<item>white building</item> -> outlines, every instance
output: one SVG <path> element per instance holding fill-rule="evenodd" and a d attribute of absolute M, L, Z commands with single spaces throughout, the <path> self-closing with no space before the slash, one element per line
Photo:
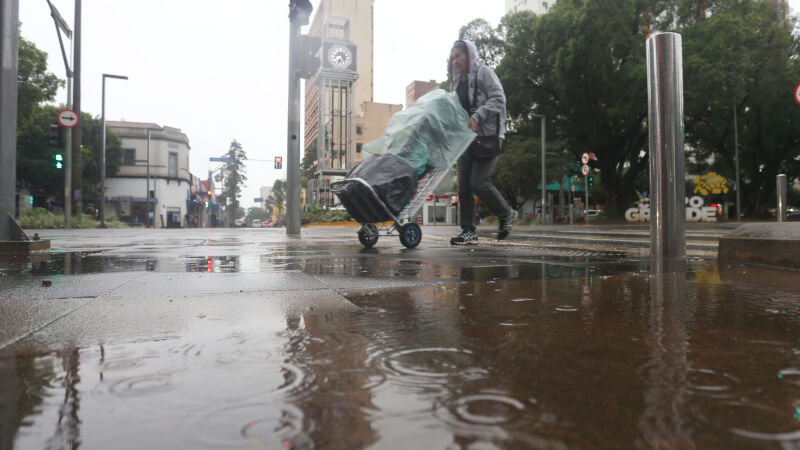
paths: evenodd
<path fill-rule="evenodd" d="M 531 11 L 538 15 L 547 13 L 553 6 L 556 2 L 556 0 L 506 0 L 506 14 L 519 12 L 525 10 Z"/>
<path fill-rule="evenodd" d="M 144 225 L 146 213 L 147 185 L 147 173 L 149 164 L 149 181 L 151 217 L 156 228 L 183 227 L 187 225 L 186 217 L 188 213 L 197 209 L 200 203 L 192 197 L 199 185 L 189 171 L 189 153 L 190 149 L 188 137 L 177 128 L 163 127 L 153 123 L 106 121 L 108 131 L 117 133 L 121 137 L 123 152 L 122 164 L 116 176 L 106 178 L 105 198 L 107 215 L 113 212 L 124 222 Z M 150 145 L 148 165 L 148 132 Z"/>

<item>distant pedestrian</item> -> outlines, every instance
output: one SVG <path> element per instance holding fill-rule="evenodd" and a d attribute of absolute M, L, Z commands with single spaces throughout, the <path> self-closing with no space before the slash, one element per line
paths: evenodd
<path fill-rule="evenodd" d="M 506 111 L 506 99 L 502 85 L 493 70 L 478 61 L 476 45 L 469 40 L 458 40 L 452 46 L 450 60 L 450 89 L 458 94 L 461 104 L 470 116 L 470 128 L 479 135 L 476 140 L 458 161 L 458 191 L 460 207 L 459 223 L 462 229 L 461 233 L 450 241 L 452 245 L 476 244 L 478 240 L 475 223 L 475 195 L 479 196 L 482 201 L 499 220 L 497 239 L 505 239 L 510 233 L 512 226 L 512 211 L 505 199 L 491 182 L 491 176 L 496 166 L 500 154 L 505 133 Z"/>

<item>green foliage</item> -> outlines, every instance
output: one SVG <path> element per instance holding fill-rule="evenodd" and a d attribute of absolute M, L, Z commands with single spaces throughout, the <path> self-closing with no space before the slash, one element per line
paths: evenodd
<path fill-rule="evenodd" d="M 64 82 L 55 75 L 47 72 L 47 53 L 39 49 L 31 42 L 20 36 L 19 41 L 18 86 L 18 124 L 22 124 L 32 116 L 34 108 L 42 103 L 54 100 L 58 87 L 63 86 Z M 55 117 L 52 118 L 55 124 Z"/>
<path fill-rule="evenodd" d="M 302 161 L 301 174 L 301 180 L 300 178 L 301 187 L 307 187 L 308 181 L 314 178 L 314 172 L 316 168 L 317 154 L 317 145 L 315 140 L 309 147 L 305 149 Z"/>
<path fill-rule="evenodd" d="M 482 19 L 475 19 L 460 29 L 459 34 L 459 39 L 464 39 L 472 41 L 477 47 L 479 61 L 494 69 L 501 62 L 504 52 L 504 36 L 502 27 L 492 28 L 486 20 Z"/>
<path fill-rule="evenodd" d="M 21 228 L 26 229 L 59 229 L 64 228 L 64 216 L 54 214 L 46 209 L 37 207 L 23 210 L 18 222 Z M 72 215 L 72 219 L 71 228 L 78 229 L 97 228 L 100 222 L 85 214 Z M 116 216 L 113 215 L 106 219 L 106 224 L 108 228 L 128 228 L 127 224 L 120 222 Z"/>
<path fill-rule="evenodd" d="M 339 222 L 352 220 L 349 214 L 346 210 L 332 210 L 326 207 L 321 207 L 314 203 L 307 211 L 301 211 L 301 224 L 316 223 Z"/>
<path fill-rule="evenodd" d="M 582 152 L 594 152 L 599 160 L 591 163 L 600 172 L 591 191 L 596 200 L 604 198 L 609 215 L 621 214 L 636 197 L 636 190 L 648 189 L 648 154 L 646 52 L 646 38 L 653 32 L 674 31 L 682 35 L 683 47 L 686 144 L 691 174 L 714 170 L 729 179 L 735 178 L 733 167 L 733 107 L 737 109 L 744 209 L 754 214 L 764 211 L 774 196 L 776 173 L 785 173 L 791 178 L 800 176 L 800 110 L 789 96 L 800 77 L 800 36 L 791 34 L 797 20 L 785 17 L 776 2 L 752 0 L 656 0 L 561 0 L 545 15 L 522 12 L 506 16 L 495 31 L 482 21 L 474 21 L 462 28 L 462 35 L 479 42 L 479 53 L 501 58 L 496 70 L 503 84 L 507 99 L 509 129 L 531 145 L 538 136 L 534 112 L 547 116 L 548 148 L 567 152 L 570 159 L 577 161 Z M 512 142 L 497 167 L 497 181 L 509 195 L 532 195 L 523 183 L 536 184 L 535 157 Z"/>

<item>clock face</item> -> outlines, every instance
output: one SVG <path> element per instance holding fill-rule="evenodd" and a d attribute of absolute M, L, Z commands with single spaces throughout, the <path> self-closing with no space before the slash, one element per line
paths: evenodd
<path fill-rule="evenodd" d="M 352 62 L 352 55 L 349 49 L 345 46 L 341 46 L 337 45 L 330 48 L 328 55 L 328 59 L 331 64 L 335 67 L 341 69 L 347 68 Z"/>

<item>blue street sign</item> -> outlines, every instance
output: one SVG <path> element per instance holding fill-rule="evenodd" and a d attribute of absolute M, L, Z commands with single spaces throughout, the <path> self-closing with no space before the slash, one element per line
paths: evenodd
<path fill-rule="evenodd" d="M 264 201 L 265 200 L 261 197 L 257 197 L 259 198 L 254 198 L 253 202 L 260 203 Z"/>
<path fill-rule="evenodd" d="M 232 162 L 231 158 L 217 157 L 211 157 L 210 156 L 209 161 L 214 162 L 221 162 L 230 163 Z"/>

